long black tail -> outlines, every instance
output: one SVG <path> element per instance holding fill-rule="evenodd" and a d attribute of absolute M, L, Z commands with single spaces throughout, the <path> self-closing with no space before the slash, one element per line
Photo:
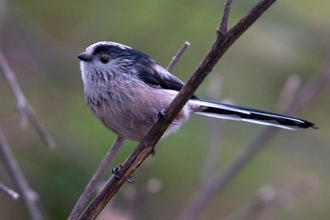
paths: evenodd
<path fill-rule="evenodd" d="M 241 107 L 231 105 L 212 102 L 196 99 L 194 99 L 189 101 L 200 105 L 206 108 L 200 112 L 195 112 L 198 114 L 225 119 L 244 121 L 260 124 L 278 127 L 291 130 L 312 128 L 316 129 L 315 124 L 301 119 L 286 116 L 272 113 L 259 110 Z"/>

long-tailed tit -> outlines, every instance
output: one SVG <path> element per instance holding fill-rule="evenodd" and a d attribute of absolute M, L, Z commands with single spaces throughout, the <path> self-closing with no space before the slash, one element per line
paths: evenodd
<path fill-rule="evenodd" d="M 168 106 L 183 86 L 183 82 L 171 74 L 146 54 L 119 43 L 102 41 L 93 44 L 86 48 L 85 52 L 78 55 L 83 82 L 86 101 L 91 111 L 102 123 L 107 128 L 119 136 L 129 140 L 140 141 L 157 121 L 160 112 Z M 176 117 L 176 123 L 172 123 L 164 134 L 163 137 L 175 131 L 189 118 L 190 114 L 195 113 L 225 119 L 238 120 L 273 126 L 288 129 L 305 129 L 310 127 L 315 128 L 313 123 L 304 120 L 258 110 L 247 108 L 201 100 L 194 95 L 187 103 Z"/>

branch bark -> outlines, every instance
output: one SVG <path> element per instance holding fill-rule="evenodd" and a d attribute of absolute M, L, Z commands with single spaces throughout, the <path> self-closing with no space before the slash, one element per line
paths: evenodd
<path fill-rule="evenodd" d="M 118 174 L 123 178 L 119 179 L 113 175 L 109 180 L 101 191 L 93 200 L 78 219 L 95 219 L 104 207 L 122 186 L 125 182 L 143 161 L 150 155 L 154 153 L 154 147 L 170 124 L 186 103 L 223 55 L 234 42 L 260 17 L 276 0 L 262 0 L 232 28 L 228 31 L 217 29 L 218 35 L 216 40 L 211 49 L 202 62 L 197 68 L 192 76 L 176 97 L 164 112 L 167 118 L 161 117 L 139 144 L 133 152 L 126 160 L 118 171 Z M 225 12 L 223 15 L 220 26 L 227 25 L 229 13 Z M 230 5 L 231 1 L 230 0 L 226 2 Z M 229 11 L 230 7 L 224 8 Z"/>

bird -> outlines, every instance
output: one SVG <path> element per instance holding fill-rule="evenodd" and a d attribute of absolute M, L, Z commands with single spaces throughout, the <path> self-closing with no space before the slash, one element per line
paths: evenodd
<path fill-rule="evenodd" d="M 107 41 L 101 41 L 92 44 L 86 48 L 84 52 L 79 54 L 81 75 L 84 87 L 85 100 L 90 110 L 93 114 L 105 127 L 119 136 L 126 139 L 140 142 L 158 119 L 159 115 L 166 109 L 184 85 L 182 81 L 169 72 L 148 55 L 123 44 Z M 209 101 L 200 99 L 194 94 L 185 105 L 168 128 L 163 135 L 162 138 L 178 130 L 183 123 L 188 120 L 191 114 L 198 114 L 222 119 L 226 119 L 249 122 L 292 130 L 312 128 L 317 128 L 314 123 L 304 120 L 288 116 L 272 113 L 265 111 Z"/>

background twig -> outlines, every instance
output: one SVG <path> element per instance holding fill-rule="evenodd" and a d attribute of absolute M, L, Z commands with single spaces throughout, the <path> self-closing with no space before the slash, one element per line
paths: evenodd
<path fill-rule="evenodd" d="M 202 169 L 200 179 L 200 183 L 201 183 L 215 172 L 216 168 L 219 163 L 219 161 L 221 150 L 221 144 L 222 136 L 225 120 L 214 120 L 214 118 L 209 118 L 210 123 L 209 134 L 209 142 L 206 147 L 205 151 L 205 155 L 204 164 L 202 165 Z M 213 100 L 215 101 L 220 100 L 220 92 L 222 84 L 222 81 L 219 75 L 212 75 L 212 79 L 210 83 L 207 88 L 207 96 L 209 100 Z"/>
<path fill-rule="evenodd" d="M 39 208 L 37 204 L 39 197 L 30 187 L 19 167 L 10 149 L 10 147 L 6 140 L 3 130 L 0 125 L 0 155 L 5 166 L 14 183 L 18 189 L 20 195 L 23 200 L 32 220 L 43 220 L 44 218 L 40 208 Z"/>
<path fill-rule="evenodd" d="M 303 87 L 299 93 L 294 99 L 292 103 L 295 105 L 291 105 L 289 110 L 284 113 L 286 113 L 291 114 L 297 111 L 305 105 L 310 101 L 322 90 L 327 87 L 330 81 L 330 59 L 329 59 L 324 69 L 312 79 Z"/>
<path fill-rule="evenodd" d="M 258 219 L 260 217 L 264 217 L 265 220 L 265 216 L 263 216 L 264 213 L 278 207 L 282 207 L 292 203 L 296 198 L 304 194 L 313 188 L 317 186 L 318 182 L 318 177 L 313 174 L 306 174 L 298 180 L 288 185 L 279 190 L 275 190 L 273 186 L 269 185 L 265 185 L 260 189 L 258 194 L 255 199 L 248 207 L 233 214 L 220 220 L 251 220 Z"/>
<path fill-rule="evenodd" d="M 27 126 L 27 119 L 28 119 L 39 135 L 43 141 L 48 147 L 48 148 L 52 149 L 56 146 L 54 141 L 53 139 L 46 130 L 42 123 L 38 120 L 35 113 L 33 109 L 28 102 L 18 83 L 18 82 L 14 73 L 10 67 L 4 55 L 0 49 L 0 67 L 1 67 L 6 78 L 15 96 L 17 101 L 17 105 L 16 106 L 18 111 L 20 115 L 20 124 L 23 129 Z"/>
<path fill-rule="evenodd" d="M 301 84 L 301 80 L 299 76 L 294 74 L 293 74 L 288 77 L 286 82 L 281 92 L 278 100 L 276 105 L 279 112 L 286 112 L 290 106 L 290 103 L 294 103 L 292 102 L 296 94 L 296 92 L 300 86 Z"/>
<path fill-rule="evenodd" d="M 19 194 L 8 187 L 1 183 L 0 184 L 0 190 L 14 199 L 18 199 L 19 198 Z"/>

